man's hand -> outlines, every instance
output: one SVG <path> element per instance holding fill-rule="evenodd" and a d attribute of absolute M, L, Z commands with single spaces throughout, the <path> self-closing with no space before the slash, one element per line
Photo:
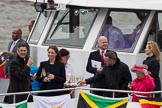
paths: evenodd
<path fill-rule="evenodd" d="M 33 61 L 32 57 L 29 57 L 29 58 L 27 62 L 27 66 L 31 66 L 33 63 Z"/>
<path fill-rule="evenodd" d="M 14 53 L 10 52 L 8 52 L 7 55 L 9 58 L 12 57 L 13 57 Z"/>
<path fill-rule="evenodd" d="M 76 83 L 80 85 L 86 84 L 86 81 L 85 80 L 81 80 Z"/>
<path fill-rule="evenodd" d="M 103 71 L 103 67 L 98 67 L 97 70 L 97 72 L 102 72 Z"/>

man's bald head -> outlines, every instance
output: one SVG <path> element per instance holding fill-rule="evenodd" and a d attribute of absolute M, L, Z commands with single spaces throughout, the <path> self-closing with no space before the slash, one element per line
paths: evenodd
<path fill-rule="evenodd" d="M 103 36 L 100 36 L 98 39 L 98 47 L 102 50 L 103 50 L 107 49 L 108 45 L 108 42 L 107 37 Z"/>
<path fill-rule="evenodd" d="M 22 30 L 19 28 L 14 28 L 12 31 L 12 39 L 15 41 L 21 38 L 22 38 Z"/>
<path fill-rule="evenodd" d="M 102 41 L 103 40 L 107 40 L 107 37 L 105 36 L 100 36 L 98 39 L 98 43 Z"/>

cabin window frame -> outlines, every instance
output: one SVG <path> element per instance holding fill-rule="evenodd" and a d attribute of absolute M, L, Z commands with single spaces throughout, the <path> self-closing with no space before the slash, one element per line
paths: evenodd
<path fill-rule="evenodd" d="M 159 45 L 160 51 L 162 51 L 162 11 L 159 11 L 155 14 L 157 14 L 157 22 L 158 20 L 156 27 L 157 27 L 156 32 L 156 37 L 157 35 L 156 40 L 157 44 Z"/>
<path fill-rule="evenodd" d="M 127 49 L 113 49 L 108 47 L 108 49 L 113 50 L 120 52 L 126 52 L 133 53 L 134 50 L 136 46 L 140 36 L 144 27 L 150 13 L 150 11 L 148 10 L 135 10 L 131 9 L 133 10 L 123 9 L 109 9 L 107 13 L 107 17 L 105 19 L 105 21 L 104 21 L 99 34 L 98 33 L 98 37 L 102 35 L 101 34 L 102 30 L 107 18 L 111 13 L 112 12 L 123 12 L 128 13 L 128 12 L 132 13 L 139 12 L 143 12 L 147 13 L 147 16 L 146 16 L 144 21 L 141 27 L 140 26 L 140 30 L 139 34 L 136 39 L 133 43 L 131 47 Z M 94 45 L 92 49 L 95 50 L 96 50 L 98 45 L 97 44 L 97 40 L 95 45 L 94 43 Z"/>
<path fill-rule="evenodd" d="M 70 39 L 68 44 L 68 40 L 66 45 L 66 41 L 65 43 L 66 39 L 65 39 L 64 43 L 58 43 L 59 41 L 61 42 L 61 40 L 55 41 L 58 39 L 54 39 L 54 41 L 47 41 L 50 36 L 51 38 L 51 33 L 50 33 L 52 29 L 52 26 L 51 26 L 48 34 L 46 35 L 48 35 L 44 41 L 43 44 L 45 45 L 56 44 L 58 46 L 63 47 L 74 48 L 81 49 L 83 48 L 85 43 L 86 43 L 87 39 L 88 36 L 92 26 L 95 20 L 98 13 L 97 12 L 100 11 L 96 8 L 96 13 L 94 14 L 93 19 L 92 21 L 91 19 L 91 24 L 90 24 L 88 29 L 86 29 L 88 31 L 84 32 L 83 33 L 83 35 L 80 35 L 80 32 L 79 33 L 79 35 L 78 33 L 77 31 L 78 36 L 79 37 L 77 37 L 69 37 L 73 39 L 73 40 Z M 76 30 L 77 30 L 77 26 L 78 27 L 79 27 L 79 29 L 79 31 L 82 30 L 82 28 L 80 28 L 81 27 L 83 26 L 84 27 L 80 22 L 79 22 L 81 19 L 81 15 L 78 19 L 78 22 L 77 20 L 73 19 L 70 19 L 72 17 L 69 17 L 69 22 L 70 22 L 69 25 L 70 32 L 73 33 L 73 31 L 76 27 Z M 86 14 L 87 11 L 88 14 L 88 8 L 89 10 L 91 9 L 95 9 L 95 8 L 91 8 L 79 7 L 70 6 L 69 8 L 69 12 L 75 13 L 78 9 L 79 10 L 79 14 L 84 14 L 82 15 Z M 54 28 L 53 28 L 54 30 L 52 34 L 56 34 L 55 33 L 57 29 L 58 25 L 56 24 Z M 82 41 L 82 37 L 80 37 L 79 36 L 82 36 L 84 35 L 83 39 Z M 82 9 L 82 12 L 86 12 L 85 13 L 81 13 L 81 11 Z M 68 14 L 72 16 L 74 14 Z M 74 35 L 69 35 L 72 36 L 76 36 Z M 67 16 L 63 16 L 63 18 L 65 17 Z M 75 39 L 77 40 L 79 41 L 75 41 Z M 51 24 L 54 26 L 53 24 L 55 23 Z M 55 22 L 54 20 L 53 22 Z M 84 24 L 86 24 L 85 22 Z M 83 29 L 83 30 L 85 29 L 83 28 Z M 78 25 L 80 26 L 78 26 L 77 25 Z"/>
<path fill-rule="evenodd" d="M 28 39 L 28 43 L 31 44 L 38 44 L 39 41 L 41 37 L 48 22 L 49 18 L 50 17 L 52 12 L 50 11 L 45 11 L 43 12 L 39 12 L 39 13 L 35 22 L 35 26 L 33 26 L 33 30 L 32 30 Z M 41 17 L 44 16 L 44 19 Z M 42 22 L 43 19 L 44 23 Z M 41 24 L 43 23 L 44 25 Z M 38 33 L 40 34 L 37 34 Z"/>

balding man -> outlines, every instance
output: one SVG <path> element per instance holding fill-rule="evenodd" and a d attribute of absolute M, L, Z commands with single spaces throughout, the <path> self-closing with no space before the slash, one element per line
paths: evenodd
<path fill-rule="evenodd" d="M 5 72 L 6 76 L 7 76 L 9 72 L 9 68 L 10 62 L 13 58 L 15 56 L 16 56 L 18 46 L 22 44 L 25 44 L 27 48 L 28 53 L 27 51 L 27 58 L 29 56 L 30 52 L 29 46 L 27 42 L 22 39 L 22 30 L 19 28 L 14 28 L 12 31 L 12 41 L 9 42 L 8 47 L 8 60 L 5 68 Z"/>
<path fill-rule="evenodd" d="M 103 36 L 100 36 L 98 39 L 98 50 L 95 51 L 90 53 L 88 60 L 87 67 L 86 65 L 86 70 L 90 73 L 94 74 L 95 75 L 102 71 L 103 69 L 103 67 L 102 67 L 104 64 L 104 54 L 110 50 L 106 49 L 108 48 L 108 42 L 107 37 Z M 91 87 L 96 88 L 103 88 L 104 84 L 105 83 L 101 80 L 102 81 L 99 81 L 95 83 L 92 84 Z M 92 93 L 102 96 L 104 94 L 100 91 L 92 91 Z"/>

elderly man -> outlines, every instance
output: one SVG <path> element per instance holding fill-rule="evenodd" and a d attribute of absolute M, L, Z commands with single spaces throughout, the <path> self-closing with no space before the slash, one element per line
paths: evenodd
<path fill-rule="evenodd" d="M 108 41 L 106 37 L 104 36 L 100 36 L 98 39 L 98 50 L 95 51 L 90 53 L 88 60 L 88 62 L 86 68 L 87 72 L 91 73 L 95 75 L 102 71 L 103 68 L 102 67 L 104 64 L 104 54 L 110 50 L 107 49 L 108 45 Z M 97 82 L 96 82 L 92 84 L 91 83 L 91 87 L 96 88 L 102 88 L 104 83 L 103 81 L 99 81 Z M 92 93 L 102 96 L 103 93 L 101 91 L 97 92 L 99 91 L 92 91 Z M 96 61 L 99 65 L 100 64 L 100 66 L 98 65 L 95 65 Z"/>

